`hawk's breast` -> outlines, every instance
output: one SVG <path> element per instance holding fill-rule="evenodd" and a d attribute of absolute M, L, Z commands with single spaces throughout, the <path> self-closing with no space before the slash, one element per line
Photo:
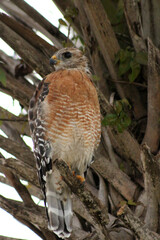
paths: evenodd
<path fill-rule="evenodd" d="M 45 81 L 49 83 L 49 92 L 43 103 L 44 123 L 46 130 L 46 134 L 45 138 L 51 142 L 53 158 L 62 158 L 63 160 L 75 165 L 79 164 L 79 161 L 83 162 L 82 166 L 88 164 L 91 160 L 93 155 L 94 149 L 98 146 L 100 139 L 100 113 L 98 99 L 97 94 L 95 88 L 89 78 L 84 72 L 77 70 L 60 70 L 49 75 L 48 75 Z"/>

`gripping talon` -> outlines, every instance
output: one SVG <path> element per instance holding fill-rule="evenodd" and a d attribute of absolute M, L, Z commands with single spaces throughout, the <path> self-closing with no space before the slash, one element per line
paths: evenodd
<path fill-rule="evenodd" d="M 80 180 L 81 183 L 84 183 L 85 182 L 85 178 L 80 175 L 76 175 L 76 178 Z"/>

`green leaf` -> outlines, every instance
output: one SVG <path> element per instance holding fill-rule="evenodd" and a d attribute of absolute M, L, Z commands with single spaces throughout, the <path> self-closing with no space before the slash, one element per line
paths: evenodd
<path fill-rule="evenodd" d="M 124 114 L 122 120 L 121 118 L 121 123 L 122 127 L 126 129 L 129 125 L 130 127 L 131 122 L 131 118 L 126 114 Z"/>
<path fill-rule="evenodd" d="M 132 200 L 128 200 L 127 204 L 128 202 L 128 205 L 134 206 L 137 206 L 137 204 Z"/>
<path fill-rule="evenodd" d="M 119 115 L 123 108 L 121 101 L 116 101 L 115 104 L 115 110 L 117 114 L 118 115 Z"/>
<path fill-rule="evenodd" d="M 62 19 L 60 19 L 62 18 L 58 19 L 60 25 L 64 26 L 68 26 L 66 22 Z"/>
<path fill-rule="evenodd" d="M 138 63 L 142 65 L 147 65 L 148 61 L 148 56 L 146 52 L 138 52 L 140 53 L 136 53 L 135 59 L 137 63 Z"/>
<path fill-rule="evenodd" d="M 122 133 L 124 129 L 123 128 L 121 123 L 118 123 L 116 126 L 119 133 Z"/>
<path fill-rule="evenodd" d="M 124 163 L 120 163 L 120 167 L 119 165 L 120 170 L 124 172 L 125 170 Z"/>
<path fill-rule="evenodd" d="M 78 15 L 78 11 L 77 8 L 66 7 L 68 8 L 65 10 L 64 18 L 71 24 L 72 23 L 74 18 Z"/>
<path fill-rule="evenodd" d="M 116 123 L 117 119 L 117 115 L 115 114 L 109 114 L 107 115 L 106 115 L 102 121 L 102 125 L 106 126 L 107 125 L 114 125 Z"/>
<path fill-rule="evenodd" d="M 128 203 L 124 200 L 120 201 L 119 205 L 122 207 L 123 206 L 127 204 Z"/>
<path fill-rule="evenodd" d="M 4 71 L 1 67 L 0 69 L 0 81 L 3 85 L 4 86 L 6 87 L 6 76 Z"/>
<path fill-rule="evenodd" d="M 128 76 L 130 82 L 134 82 L 134 81 L 138 76 L 140 72 L 141 68 L 140 64 L 138 63 L 134 60 L 134 62 L 133 60 L 130 64 L 131 70 L 131 72 Z"/>
<path fill-rule="evenodd" d="M 100 79 L 100 77 L 96 75 L 92 75 L 93 82 L 94 81 L 99 81 Z"/>
<path fill-rule="evenodd" d="M 125 107 L 127 106 L 130 110 L 131 108 L 131 106 L 129 102 L 126 98 L 123 98 L 121 101 L 121 102 L 124 108 Z"/>
<path fill-rule="evenodd" d="M 124 61 L 126 62 L 121 62 L 119 65 L 118 71 L 118 75 L 121 76 L 125 74 L 125 73 L 129 71 L 130 67 L 130 61 Z"/>

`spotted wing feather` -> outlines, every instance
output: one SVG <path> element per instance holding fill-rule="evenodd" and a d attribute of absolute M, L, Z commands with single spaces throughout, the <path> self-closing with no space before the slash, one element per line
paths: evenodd
<path fill-rule="evenodd" d="M 45 200 L 45 205 L 46 203 L 46 192 L 45 188 L 46 178 L 46 174 L 48 171 L 49 173 L 52 168 L 52 164 L 51 159 L 49 156 L 50 149 L 50 145 L 49 141 L 46 141 L 44 137 L 45 136 L 44 119 L 42 110 L 41 105 L 45 98 L 49 92 L 49 88 L 48 87 L 49 83 L 44 83 L 45 79 L 43 79 L 43 81 L 39 83 L 39 84 L 31 100 L 30 99 L 29 112 L 29 123 L 32 137 L 34 146 L 34 155 L 35 155 L 38 172 L 40 184 L 44 194 Z"/>

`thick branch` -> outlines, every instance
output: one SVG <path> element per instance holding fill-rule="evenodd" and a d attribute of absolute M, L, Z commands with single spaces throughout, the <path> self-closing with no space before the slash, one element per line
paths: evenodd
<path fill-rule="evenodd" d="M 16 5 L 10 1 L 2 0 L 0 2 L 0 7 L 11 16 L 19 22 L 23 23 L 24 26 L 26 26 L 31 29 L 35 29 L 39 31 L 45 35 L 47 37 L 53 42 L 54 42 L 54 37 L 45 29 L 28 15 Z"/>
<path fill-rule="evenodd" d="M 75 9 L 75 8 L 74 4 L 72 0 L 60 0 L 62 1 L 56 0 L 52 0 L 56 5 L 65 17 L 66 11 L 68 9 Z M 77 17 L 78 16 L 73 17 L 75 18 L 71 17 L 72 21 L 71 23 L 73 28 L 75 29 L 78 34 L 82 36 L 81 28 L 80 27 L 80 23 Z"/>
<path fill-rule="evenodd" d="M 54 38 L 53 42 L 58 48 L 62 48 L 63 46 L 62 42 L 67 42 L 67 37 L 62 33 L 54 26 L 40 14 L 37 11 L 24 1 L 22 0 L 10 0 L 28 15 L 38 23 L 51 34 Z"/>
<path fill-rule="evenodd" d="M 2 121 L 4 120 L 0 119 L 1 123 L 0 127 L 3 132 L 12 140 L 17 142 L 23 146 L 24 146 L 28 147 L 27 146 L 21 137 L 19 131 L 18 133 L 17 129 L 14 128 L 11 123 L 7 122 L 9 123 Z"/>
<path fill-rule="evenodd" d="M 12 185 L 16 190 L 18 194 L 19 194 L 23 201 L 26 206 L 31 207 L 35 207 L 35 205 L 26 187 L 22 184 L 17 176 L 13 174 L 13 172 L 6 168 L 1 166 L 1 169 L 7 178 L 8 178 Z"/>
<path fill-rule="evenodd" d="M 125 130 L 121 133 L 120 133 L 113 127 L 108 127 L 108 132 L 112 145 L 116 152 L 120 154 L 124 159 L 131 159 L 136 165 L 139 171 L 142 172 L 142 164 L 140 160 L 140 147 L 138 143 L 134 137 L 126 130 Z M 109 113 L 113 113 L 113 109 L 107 100 L 102 93 L 97 87 L 96 89 L 98 93 L 98 94 L 101 110 L 102 117 Z"/>
<path fill-rule="evenodd" d="M 114 149 L 120 156 L 128 161 L 129 160 L 133 161 L 133 162 L 139 171 L 142 172 L 142 164 L 140 160 L 140 147 L 136 139 L 126 130 L 125 130 L 121 133 L 120 133 L 114 128 L 108 128 L 109 137 L 110 137 L 112 145 Z"/>
<path fill-rule="evenodd" d="M 0 121 L 2 121 L 2 125 L 0 126 L 3 131 L 5 132 L 2 128 L 3 123 L 5 125 L 5 127 L 7 122 L 7 126 L 11 127 L 15 130 L 17 130 L 19 134 L 21 134 L 25 135 L 30 136 L 30 133 L 28 124 L 28 120 L 27 116 L 25 116 L 19 117 L 13 114 L 5 109 L 4 110 L 1 106 L 0 109 Z M 8 128 L 6 127 L 6 132 Z"/>
<path fill-rule="evenodd" d="M 134 199 L 135 194 L 137 189 L 138 189 L 136 185 L 131 181 L 129 177 L 111 162 L 106 158 L 102 156 L 99 157 L 99 158 L 95 160 L 95 161 L 91 166 L 92 168 L 102 175 L 103 179 L 104 178 L 111 183 L 114 187 L 122 196 L 128 200 Z"/>
<path fill-rule="evenodd" d="M 25 239 L 13 238 L 0 235 L 0 240 L 23 240 Z"/>
<path fill-rule="evenodd" d="M 4 85 L 0 82 L 0 90 L 5 93 L 11 96 L 15 99 L 17 99 L 24 108 L 28 109 L 29 103 L 29 101 L 33 93 L 33 89 L 34 89 L 33 85 L 29 84 L 31 85 L 30 91 L 28 94 L 29 88 L 25 83 L 27 82 L 21 79 L 17 79 L 13 77 L 13 76 L 6 72 L 5 71 L 6 82 L 6 86 Z M 3 67 L 2 68 L 3 70 Z"/>
<path fill-rule="evenodd" d="M 33 185 L 39 188 L 39 183 L 38 179 L 37 172 L 36 168 L 34 166 L 33 168 L 27 164 L 23 161 L 21 161 L 18 159 L 12 159 L 14 158 L 6 159 L 0 158 L 0 169 L 2 165 L 2 169 L 1 172 L 3 172 L 4 167 L 10 170 L 15 174 L 19 176 L 19 178 L 23 179 L 27 181 Z"/>
<path fill-rule="evenodd" d="M 35 165 L 35 161 L 32 153 L 29 149 L 29 148 L 23 146 L 18 144 L 17 142 L 11 140 L 0 135 L 0 147 L 2 148 L 16 157 L 22 160 L 27 164 L 34 167 Z"/>
<path fill-rule="evenodd" d="M 130 34 L 134 47 L 137 52 L 144 51 L 146 51 L 146 47 L 145 43 L 143 39 L 142 26 L 141 19 L 138 7 L 138 3 L 134 0 L 124 0 L 124 11 L 126 19 Z"/>
<path fill-rule="evenodd" d="M 43 200 L 43 196 L 41 191 L 40 188 L 39 186 L 39 188 L 36 186 L 29 183 L 26 187 L 28 190 L 30 194 L 31 195 L 32 195 L 40 199 L 41 200 Z M 0 176 L 0 182 L 9 186 L 13 186 L 12 185 L 8 179 L 6 177 Z M 19 172 L 17 175 L 20 177 Z M 15 172 L 13 169 L 11 170 Z M 27 180 L 26 178 L 25 180 Z M 8 170 L 8 167 L 7 168 Z M 17 174 L 17 171 L 16 172 Z"/>
<path fill-rule="evenodd" d="M 109 237 L 106 229 L 106 225 L 108 222 L 108 216 L 106 210 L 94 196 L 86 189 L 85 185 L 80 182 L 72 173 L 69 169 L 67 165 L 61 160 L 57 160 L 55 163 L 60 172 L 64 179 L 64 180 L 71 189 L 71 191 L 77 195 L 86 207 L 88 211 L 93 218 L 95 222 L 96 223 L 95 228 L 101 239 L 109 239 Z M 103 237 L 106 236 L 107 238 Z"/>
<path fill-rule="evenodd" d="M 143 141 L 145 144 L 145 141 L 150 148 L 152 150 L 150 151 L 155 153 L 158 150 L 160 141 L 160 51 L 155 47 L 150 39 L 148 39 L 148 113 L 147 126 L 145 136 Z"/>
<path fill-rule="evenodd" d="M 159 179 L 160 173 L 160 167 L 159 163 L 155 157 L 151 154 L 149 147 L 145 144 L 143 144 L 142 149 L 141 156 L 141 160 L 143 164 L 143 171 L 144 177 L 145 189 L 147 196 L 147 210 L 146 214 L 145 219 L 146 226 L 150 229 L 154 231 L 157 231 L 158 223 L 158 205 L 160 202 L 160 183 Z"/>
<path fill-rule="evenodd" d="M 136 119 L 143 117 L 146 113 L 145 109 L 142 103 L 141 96 L 138 90 L 135 86 L 131 85 L 129 86 L 120 84 L 118 80 L 118 70 L 116 65 L 115 67 L 115 56 L 118 52 L 120 49 L 119 45 L 114 32 L 111 26 L 110 22 L 102 4 L 100 0 L 92 1 L 94 0 L 86 0 L 83 5 L 82 2 L 84 1 L 77 1 L 76 3 L 79 9 L 81 10 L 83 7 L 90 24 L 88 29 L 87 27 L 86 30 L 88 31 L 88 35 L 90 36 L 93 30 L 97 43 L 98 41 L 98 48 L 100 48 L 102 54 L 101 59 L 103 55 L 103 57 L 110 74 L 111 77 L 117 89 L 118 93 L 121 98 L 125 97 L 129 99 L 133 106 L 134 110 L 134 115 Z M 87 30 L 91 28 L 90 32 Z M 85 27 L 84 25 L 84 31 L 85 29 L 86 25 Z M 93 37 L 92 39 L 91 43 L 92 41 L 93 43 Z M 82 16 L 81 19 L 83 19 Z M 94 47 L 97 48 L 97 46 Z M 128 81 L 128 79 L 125 80 Z M 97 67 L 98 69 L 98 64 Z M 102 86 L 103 87 L 104 83 Z"/>
<path fill-rule="evenodd" d="M 160 7 L 159 0 L 149 1 L 151 0 L 148 0 L 144 1 L 140 1 L 141 8 L 141 12 L 143 29 L 143 34 L 145 39 L 149 38 L 152 39 L 153 42 L 158 49 L 160 44 L 160 39 L 159 22 L 159 17 Z"/>
<path fill-rule="evenodd" d="M 94 33 L 96 38 L 102 54 L 109 71 L 111 76 L 113 80 L 117 81 L 118 80 L 117 73 L 114 62 L 115 58 L 115 56 L 118 52 L 120 49 L 119 45 L 106 13 L 102 4 L 100 0 L 86 0 L 88 1 L 84 1 L 84 9 L 88 18 L 91 27 Z M 115 82 L 119 95 L 124 99 L 125 95 L 121 85 L 119 83 Z"/>
<path fill-rule="evenodd" d="M 34 207 L 25 207 L 23 203 L 13 200 L 7 199 L 0 195 L 0 207 L 2 208 L 9 213 L 15 218 L 19 221 L 26 225 L 30 228 L 43 239 L 50 240 L 55 240 L 56 238 L 54 234 L 50 232 L 47 228 L 47 220 L 45 210 L 44 208 L 38 206 Z M 44 238 L 44 234 L 48 234 L 48 238 Z"/>
<path fill-rule="evenodd" d="M 10 17 L 5 14 L 1 13 L 0 15 L 0 19 L 3 23 L 9 27 L 16 33 L 24 39 L 34 47 L 42 52 L 46 57 L 50 58 L 52 54 L 58 49 L 52 46 L 47 42 L 33 32 L 32 30 Z"/>
<path fill-rule="evenodd" d="M 15 78 L 15 68 L 19 63 L 19 61 L 12 58 L 8 56 L 2 51 L 0 51 L 0 59 L 3 63 L 1 67 L 4 70 L 6 79 L 6 85 L 2 85 L 4 84 L 0 83 L 0 89 L 4 92 L 10 95 L 14 98 L 18 100 L 22 106 L 23 105 L 27 110 L 29 103 L 29 101 L 32 96 L 33 92 L 35 89 L 35 87 L 31 84 L 23 77 Z"/>
<path fill-rule="evenodd" d="M 48 59 L 39 51 L 38 51 L 25 40 L 20 36 L 3 23 L 1 21 L 0 23 L 0 37 L 10 45 L 24 60 L 24 61 L 42 76 L 44 76 L 52 71 L 52 69 L 49 65 L 48 63 Z"/>
<path fill-rule="evenodd" d="M 96 74 L 99 79 L 98 83 L 97 83 L 100 89 L 107 98 L 109 98 L 109 90 L 107 85 L 107 81 L 106 77 L 108 73 L 107 69 L 102 56 L 100 53 L 98 44 L 96 39 L 91 28 L 86 14 L 84 10 L 83 4 L 78 0 L 74 1 L 74 2 L 78 9 L 79 10 L 78 15 L 78 16 L 83 34 L 83 36 L 86 46 L 89 58 L 90 58 L 91 64 L 95 74 Z"/>
<path fill-rule="evenodd" d="M 145 226 L 132 212 L 127 205 L 124 205 L 118 212 L 117 214 L 122 216 L 122 218 L 126 224 L 128 226 L 134 231 L 138 238 L 138 239 L 145 240 L 158 240 L 160 239 L 159 235 L 154 232 L 151 231 L 147 228 Z"/>

